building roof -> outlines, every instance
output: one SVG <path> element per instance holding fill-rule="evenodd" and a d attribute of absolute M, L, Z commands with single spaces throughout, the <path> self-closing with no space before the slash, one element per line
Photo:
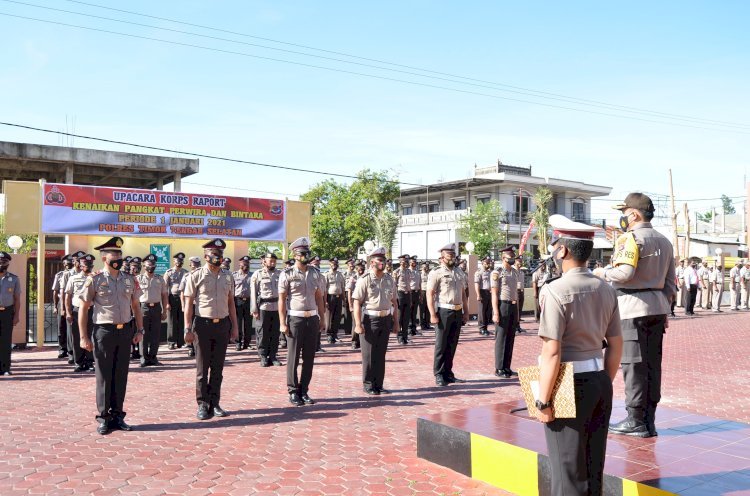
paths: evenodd
<path fill-rule="evenodd" d="M 177 173 L 182 178 L 197 173 L 199 169 L 198 159 L 190 159 L 138 154 L 92 149 L 41 145 L 0 141 L 0 178 L 8 180 L 27 181 L 36 181 L 43 179 L 49 182 L 65 183 L 67 178 L 71 178 L 75 184 L 150 189 L 165 183 L 173 182 Z"/>

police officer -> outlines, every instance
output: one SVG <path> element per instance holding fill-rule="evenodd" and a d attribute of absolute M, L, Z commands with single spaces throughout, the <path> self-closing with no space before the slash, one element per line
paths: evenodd
<path fill-rule="evenodd" d="M 250 260 L 249 256 L 243 256 L 238 260 L 239 264 L 239 269 L 231 274 L 234 281 L 234 297 L 235 303 L 237 324 L 239 327 L 239 337 L 236 346 L 237 351 L 249 348 L 254 330 L 252 323 L 251 298 L 250 292 L 252 273 L 249 272 L 249 266 Z M 256 343 L 258 342 L 256 337 Z"/>
<path fill-rule="evenodd" d="M 514 267 L 518 273 L 517 302 L 517 306 L 516 333 L 524 333 L 525 331 L 521 328 L 520 323 L 522 319 L 522 315 L 525 298 L 525 273 L 526 269 L 523 265 L 521 258 L 517 257 L 514 263 Z"/>
<path fill-rule="evenodd" d="M 430 316 L 427 304 L 427 298 L 426 294 L 427 282 L 430 270 L 430 262 L 426 260 L 421 264 L 420 279 L 420 285 L 421 289 L 420 294 L 420 324 L 421 330 L 432 330 L 433 328 L 430 324 Z"/>
<path fill-rule="evenodd" d="M 81 334 L 79 330 L 79 312 L 82 301 L 80 297 L 81 292 L 88 277 L 92 274 L 95 257 L 90 254 L 86 254 L 78 258 L 78 264 L 82 270 L 69 278 L 65 290 L 65 298 L 66 318 L 68 325 L 68 334 L 71 338 L 71 345 L 70 349 L 75 365 L 74 372 L 78 373 L 92 370 L 94 361 L 93 355 L 87 350 L 81 348 Z M 93 328 L 93 321 L 92 316 L 93 308 L 89 307 L 88 313 L 86 335 L 91 335 Z"/>
<path fill-rule="evenodd" d="M 709 268 L 707 261 L 704 260 L 702 263 L 703 269 L 702 279 L 703 289 L 703 295 L 702 300 L 703 308 L 707 310 L 712 308 L 713 288 L 713 283 L 711 280 L 711 275 L 713 267 Z"/>
<path fill-rule="evenodd" d="M 365 265 L 362 259 L 356 261 L 355 265 L 356 269 L 350 276 L 347 282 L 347 304 L 353 317 L 354 307 L 354 301 L 352 298 L 358 278 L 365 274 Z M 358 350 L 361 346 L 361 338 L 359 334 L 353 331 L 353 326 L 352 328 L 352 350 Z M 352 325 L 354 325 L 353 321 Z"/>
<path fill-rule="evenodd" d="M 166 319 L 169 309 L 167 284 L 163 278 L 155 275 L 157 258 L 153 253 L 143 257 L 143 265 L 145 273 L 134 276 L 141 290 L 140 300 L 143 317 L 143 327 L 145 332 L 142 342 L 142 355 L 140 363 L 140 367 L 161 365 L 157 358 L 161 332 L 161 322 Z"/>
<path fill-rule="evenodd" d="M 231 265 L 232 261 L 230 258 L 226 257 L 222 259 L 221 265 L 221 269 L 224 271 L 231 273 Z"/>
<path fill-rule="evenodd" d="M 369 395 L 377 395 L 390 393 L 383 386 L 385 371 L 385 359 L 390 332 L 397 334 L 399 330 L 397 316 L 398 308 L 395 283 L 392 277 L 384 271 L 385 267 L 385 249 L 380 247 L 373 250 L 369 255 L 370 267 L 368 272 L 358 279 L 352 297 L 354 306 L 353 311 L 355 322 L 355 332 L 361 336 L 362 350 L 363 385 L 364 392 Z"/>
<path fill-rule="evenodd" d="M 260 325 L 257 339 L 260 362 L 261 367 L 266 367 L 270 365 L 281 366 L 282 364 L 277 357 L 279 345 L 280 324 L 278 310 L 278 282 L 280 273 L 276 268 L 277 256 L 269 251 L 263 258 L 263 267 L 252 275 L 250 284 L 251 292 L 251 304 L 253 316 Z"/>
<path fill-rule="evenodd" d="M 392 275 L 394 268 L 392 259 L 386 259 L 386 272 Z"/>
<path fill-rule="evenodd" d="M 417 312 L 420 303 L 421 285 L 421 279 L 418 268 L 418 260 L 416 255 L 412 255 L 409 263 L 410 277 L 409 288 L 410 286 L 411 302 L 409 316 L 409 335 L 413 336 L 421 334 L 417 329 Z"/>
<path fill-rule="evenodd" d="M 611 433 L 642 437 L 656 436 L 655 419 L 656 408 L 661 398 L 662 344 L 672 300 L 676 293 L 672 243 L 665 237 L 656 231 L 650 223 L 655 211 L 651 198 L 641 193 L 630 193 L 623 203 L 613 206 L 621 211 L 620 226 L 626 232 L 617 239 L 611 268 L 594 270 L 596 275 L 611 283 L 618 292 L 618 300 L 624 343 L 622 358 L 622 367 L 625 384 L 627 418 L 609 427 Z"/>
<path fill-rule="evenodd" d="M 182 328 L 183 326 L 183 342 L 184 340 L 184 323 L 185 321 L 184 314 L 187 308 L 187 299 L 184 293 L 187 281 L 187 276 L 182 278 L 179 289 L 183 319 Z M 201 268 L 201 259 L 197 256 L 193 256 L 189 258 L 189 267 L 190 267 L 188 275 Z M 193 358 L 196 356 L 194 343 L 187 343 L 186 346 L 188 350 L 188 357 Z M 193 299 L 193 311 L 195 302 Z"/>
<path fill-rule="evenodd" d="M 349 292 L 349 279 L 356 273 L 354 263 L 354 259 L 349 258 L 346 263 L 347 267 L 343 272 L 346 283 L 346 289 L 345 300 L 343 304 L 343 320 L 344 334 L 348 335 L 352 334 L 353 326 L 353 318 L 349 304 L 350 295 Z"/>
<path fill-rule="evenodd" d="M 95 360 L 98 433 L 103 435 L 109 433 L 112 428 L 129 431 L 133 428 L 124 422 L 125 413 L 123 409 L 128 377 L 129 365 L 128 356 L 131 344 L 140 342 L 144 333 L 142 317 L 139 302 L 140 291 L 133 277 L 122 272 L 122 237 L 113 237 L 103 244 L 93 248 L 100 252 L 104 265 L 102 271 L 87 278 L 80 293 L 81 303 L 78 318 L 79 329 L 81 334 L 81 348 L 93 353 Z M 93 305 L 93 334 L 88 336 L 88 309 Z M 133 329 L 133 316 L 137 327 Z"/>
<path fill-rule="evenodd" d="M 19 316 L 21 291 L 21 287 L 19 279 L 15 274 L 8 272 L 8 267 L 12 257 L 6 252 L 0 250 L 0 375 L 7 376 L 11 375 L 11 358 L 12 336 L 13 327 L 19 322 Z"/>
<path fill-rule="evenodd" d="M 411 282 L 412 274 L 408 267 L 409 259 L 409 255 L 404 254 L 399 257 L 399 267 L 393 271 L 392 276 L 396 282 L 398 294 L 398 311 L 400 330 L 398 334 L 398 342 L 403 345 L 408 344 L 408 327 L 411 304 Z"/>
<path fill-rule="evenodd" d="M 549 273 L 547 269 L 547 259 L 540 260 L 539 264 L 533 273 L 531 281 L 535 302 L 535 320 L 539 322 L 541 308 L 540 307 L 539 300 L 541 289 L 549 277 Z"/>
<path fill-rule="evenodd" d="M 468 300 L 467 294 L 468 284 L 467 275 L 456 266 L 455 244 L 450 243 L 440 248 L 440 266 L 431 271 L 428 278 L 427 291 L 428 306 L 431 316 L 431 322 L 439 325 L 436 332 L 433 371 L 437 385 L 445 386 L 451 383 L 464 381 L 456 378 L 453 372 L 453 362 L 459 339 L 461 324 L 465 325 L 468 320 L 468 313 L 463 310 L 467 308 Z"/>
<path fill-rule="evenodd" d="M 549 222 L 554 231 L 552 242 L 554 249 L 552 257 L 563 275 L 543 286 L 540 297 L 541 312 L 539 335 L 543 341 L 540 357 L 539 397 L 536 404 L 538 411 L 537 418 L 545 424 L 545 435 L 550 461 L 552 495 L 603 495 L 603 478 L 608 424 L 611 413 L 613 394 L 612 382 L 617 374 L 622 350 L 622 340 L 616 292 L 608 284 L 594 276 L 587 270 L 587 262 L 593 248 L 593 239 L 596 228 L 572 221 L 560 215 L 551 215 Z M 576 418 L 556 419 L 552 406 L 552 394 L 561 362 L 573 363 L 576 412 Z M 602 358 L 603 341 L 607 346 Z"/>
<path fill-rule="evenodd" d="M 740 273 L 742 265 L 741 261 L 737 260 L 734 267 L 731 268 L 729 274 L 730 298 L 730 310 L 737 311 L 739 306 L 741 306 L 740 298 L 741 296 L 740 285 L 741 281 L 741 277 Z"/>
<path fill-rule="evenodd" d="M 490 282 L 492 270 L 493 261 L 490 256 L 486 256 L 482 261 L 482 270 L 475 271 L 474 280 L 475 290 L 477 295 L 477 299 L 480 303 L 480 310 L 478 318 L 479 330 L 479 334 L 486 336 L 490 334 L 486 326 L 491 322 L 492 310 L 492 299 Z"/>
<path fill-rule="evenodd" d="M 58 316 L 57 322 L 58 326 L 58 342 L 59 348 L 58 359 L 68 358 L 71 353 L 68 347 L 67 330 L 67 326 L 64 303 L 64 294 L 65 286 L 62 284 L 67 284 L 67 278 L 73 268 L 73 262 L 71 254 L 66 254 L 60 259 L 63 263 L 63 269 L 55 274 L 52 285 L 53 309 L 53 314 Z"/>
<path fill-rule="evenodd" d="M 167 322 L 168 326 L 168 335 L 169 349 L 172 350 L 184 347 L 184 318 L 182 307 L 180 288 L 181 282 L 188 273 L 183 267 L 185 257 L 185 253 L 179 252 L 173 256 L 174 265 L 166 271 L 163 277 L 169 291 L 168 298 L 169 309 Z"/>
<path fill-rule="evenodd" d="M 509 378 L 518 374 L 511 369 L 511 364 L 514 346 L 516 325 L 518 314 L 517 307 L 518 287 L 520 276 L 519 272 L 514 266 L 515 257 L 513 247 L 508 246 L 500 252 L 502 265 L 491 274 L 491 285 L 493 312 L 492 319 L 496 326 L 495 341 L 495 376 Z"/>
<path fill-rule="evenodd" d="M 294 255 L 295 265 L 284 270 L 279 277 L 279 315 L 281 331 L 286 335 L 288 343 L 287 372 L 287 386 L 290 403 L 297 406 L 314 404 L 314 400 L 309 396 L 308 392 L 313 370 L 315 354 L 320 335 L 324 328 L 323 316 L 325 311 L 324 288 L 324 281 L 318 269 L 310 265 L 311 259 L 308 239 L 302 236 L 289 246 Z M 298 379 L 297 371 L 301 355 L 303 361 L 301 374 Z"/>
<path fill-rule="evenodd" d="M 722 312 L 721 307 L 724 288 L 724 282 L 725 278 L 723 260 L 721 259 L 715 261 L 712 273 L 710 275 L 710 280 L 713 284 L 713 292 L 712 296 L 713 300 L 712 305 L 712 311 L 717 313 Z"/>
<path fill-rule="evenodd" d="M 309 264 L 309 265 L 316 269 L 320 272 L 320 264 L 321 260 L 319 256 L 315 254 Z M 321 290 L 323 295 L 324 304 L 326 300 L 326 288 L 325 279 L 321 276 L 318 280 L 321 286 Z M 317 345 L 316 352 L 325 352 L 326 350 L 322 348 L 321 343 L 321 337 L 322 333 L 319 333 L 318 337 L 318 341 Z M 321 315 L 321 320 L 323 321 L 323 325 L 325 325 L 325 314 Z"/>
<path fill-rule="evenodd" d="M 232 274 L 221 268 L 223 251 L 227 245 L 223 240 L 216 238 L 202 245 L 206 263 L 203 268 L 196 270 L 188 275 L 184 293 L 186 299 L 185 320 L 185 342 L 196 344 L 196 398 L 198 405 L 196 416 L 199 420 L 206 420 L 213 416 L 224 417 L 229 415 L 220 405 L 224 363 L 229 342 L 238 338 L 238 331 L 234 295 L 234 285 Z"/>
<path fill-rule="evenodd" d="M 323 274 L 326 286 L 326 301 L 328 320 L 328 343 L 336 343 L 338 330 L 340 325 L 343 300 L 345 296 L 346 282 L 344 275 L 338 271 L 338 258 L 334 257 L 329 260 L 330 264 L 330 270 Z"/>
<path fill-rule="evenodd" d="M 140 274 L 142 269 L 142 259 L 139 257 L 131 257 L 129 256 L 125 258 L 129 260 L 126 265 L 127 268 L 123 267 L 122 271 L 133 276 L 134 278 Z M 140 360 L 142 357 L 140 351 L 141 346 L 140 342 L 131 344 L 131 360 Z"/>

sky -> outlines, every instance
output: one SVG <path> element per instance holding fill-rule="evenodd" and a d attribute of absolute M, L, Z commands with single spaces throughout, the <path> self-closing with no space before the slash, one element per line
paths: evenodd
<path fill-rule="evenodd" d="M 473 167 L 497 163 L 533 167 L 533 174 L 613 187 L 611 198 L 592 202 L 592 218 L 611 216 L 610 204 L 633 190 L 669 194 L 668 169 L 672 169 L 676 200 L 698 211 L 721 205 L 717 198 L 726 193 L 743 208 L 750 139 L 750 37 L 746 22 L 750 15 L 749 2 L 512 2 L 502 1 L 430 2 L 426 1 L 338 2 L 215 1 L 0 0 L 0 30 L 3 34 L 0 71 L 0 121 L 191 152 L 338 174 L 354 174 L 363 168 L 389 171 L 406 183 L 425 183 L 469 177 Z M 296 197 L 327 176 L 201 159 L 200 173 L 184 179 L 182 191 L 278 198 Z M 144 152 L 135 148 L 0 126 L 0 140 Z"/>

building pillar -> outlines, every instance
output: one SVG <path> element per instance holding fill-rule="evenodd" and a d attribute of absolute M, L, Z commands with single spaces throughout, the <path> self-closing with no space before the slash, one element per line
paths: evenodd
<path fill-rule="evenodd" d="M 164 184 L 163 178 L 162 177 L 158 177 L 157 180 L 156 189 L 159 190 L 163 190 Z"/>
<path fill-rule="evenodd" d="M 177 171 L 179 172 L 175 172 L 174 177 L 174 192 L 181 192 L 181 172 Z"/>
<path fill-rule="evenodd" d="M 65 176 L 65 183 L 68 184 L 73 184 L 74 182 L 74 167 L 71 163 L 66 165 Z"/>

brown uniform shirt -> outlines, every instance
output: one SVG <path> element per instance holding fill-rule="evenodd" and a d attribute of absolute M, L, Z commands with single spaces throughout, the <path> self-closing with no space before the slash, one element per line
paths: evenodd
<path fill-rule="evenodd" d="M 252 274 L 250 285 L 251 289 L 251 307 L 253 311 L 278 311 L 278 286 L 280 271 L 276 269 L 270 272 L 265 266 Z M 269 298 L 277 298 L 275 302 L 262 302 L 260 301 Z"/>
<path fill-rule="evenodd" d="M 82 271 L 69 278 L 65 290 L 65 295 L 72 295 L 71 303 L 74 308 L 79 308 L 81 303 L 80 295 L 88 276 Z"/>
<path fill-rule="evenodd" d="M 397 285 L 397 291 L 410 292 L 410 283 L 412 274 L 410 269 L 406 269 L 402 270 L 400 267 L 393 270 L 392 275 Z"/>
<path fill-rule="evenodd" d="M 251 272 L 244 273 L 239 270 L 232 272 L 232 274 L 234 285 L 234 297 L 241 298 L 250 298 L 251 296 L 250 290 L 252 276 Z"/>
<path fill-rule="evenodd" d="M 6 272 L 4 275 L 0 276 L 0 307 L 10 308 L 14 307 L 16 294 L 20 299 L 21 293 L 21 285 L 18 277 L 10 272 Z"/>
<path fill-rule="evenodd" d="M 409 269 L 410 271 L 410 281 L 409 283 L 410 291 L 419 291 L 421 288 L 421 279 L 417 270 L 413 269 Z"/>
<path fill-rule="evenodd" d="M 91 302 L 93 306 L 93 323 L 98 324 L 122 324 L 130 322 L 132 315 L 131 303 L 134 297 L 137 301 L 140 296 L 140 291 L 133 276 L 119 272 L 116 278 L 112 277 L 106 265 L 101 272 L 87 278 L 81 292 L 81 299 L 86 302 Z"/>
<path fill-rule="evenodd" d="M 295 266 L 282 270 L 279 278 L 278 287 L 279 296 L 282 297 L 289 295 L 289 309 L 296 311 L 308 311 L 317 310 L 316 290 L 324 294 L 325 287 L 325 283 L 318 269 L 309 265 L 304 273 Z"/>
<path fill-rule="evenodd" d="M 196 314 L 200 317 L 214 319 L 222 319 L 229 316 L 229 307 L 228 298 L 233 294 L 234 284 L 231 273 L 224 271 L 219 271 L 215 276 L 210 270 L 207 265 L 189 274 L 186 281 L 184 293 L 185 297 L 194 297 Z"/>
<path fill-rule="evenodd" d="M 521 280 L 521 275 L 517 269 L 513 267 L 506 269 L 502 267 L 493 271 L 491 275 L 491 289 L 499 288 L 499 299 L 506 301 L 516 301 L 518 298 L 518 293 L 519 283 Z"/>
<path fill-rule="evenodd" d="M 173 267 L 166 271 L 163 277 L 171 294 L 178 295 L 182 292 L 180 287 L 183 280 L 188 274 L 187 270 L 183 268 L 177 269 Z"/>
<path fill-rule="evenodd" d="M 162 295 L 167 296 L 167 286 L 163 278 L 156 275 L 150 277 L 146 274 L 141 274 L 135 277 L 141 290 L 141 294 L 139 300 L 140 302 L 149 304 L 162 302 Z"/>
<path fill-rule="evenodd" d="M 346 281 L 345 277 L 341 272 L 337 271 L 327 271 L 323 276 L 326 283 L 327 289 L 327 294 L 332 295 L 343 296 L 345 292 Z"/>
<path fill-rule="evenodd" d="M 474 282 L 478 284 L 481 290 L 491 290 L 490 280 L 492 271 L 490 270 L 486 270 L 483 268 L 475 272 L 474 278 Z"/>
<path fill-rule="evenodd" d="M 561 357 L 562 362 L 585 360 L 593 358 L 602 358 L 602 344 L 605 339 L 621 335 L 621 322 L 618 308 L 617 293 L 608 283 L 590 273 L 586 268 L 576 268 L 567 271 L 559 278 L 544 285 L 540 294 L 540 304 L 541 310 L 538 336 L 560 341 Z"/>
<path fill-rule="evenodd" d="M 420 272 L 420 286 L 422 291 L 426 291 L 427 290 L 427 286 L 430 270 L 426 271 L 422 270 Z"/>
<path fill-rule="evenodd" d="M 378 311 L 388 310 L 393 307 L 392 302 L 396 290 L 395 283 L 391 275 L 384 272 L 380 278 L 376 277 L 373 271 L 368 271 L 362 277 L 358 278 L 355 288 L 352 294 L 352 300 L 359 300 L 364 309 Z"/>
<path fill-rule="evenodd" d="M 437 296 L 437 304 L 460 305 L 463 303 L 463 296 L 468 288 L 468 281 L 465 273 L 457 267 L 450 269 L 446 266 L 442 264 L 430 272 L 427 285 L 427 291 L 434 290 Z"/>

